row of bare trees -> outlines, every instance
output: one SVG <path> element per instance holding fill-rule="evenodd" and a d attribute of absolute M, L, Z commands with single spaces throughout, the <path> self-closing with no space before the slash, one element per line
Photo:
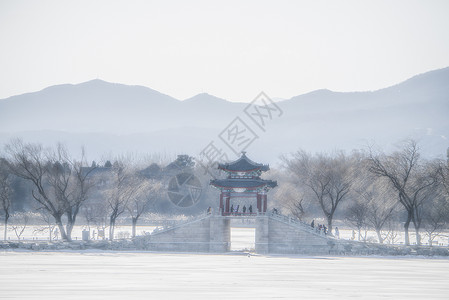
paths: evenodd
<path fill-rule="evenodd" d="M 138 176 L 136 170 L 131 163 L 120 159 L 108 168 L 99 168 L 96 164 L 88 167 L 83 149 L 79 158 L 72 157 L 63 145 L 59 144 L 56 148 L 44 148 L 41 144 L 25 143 L 20 140 L 15 140 L 5 146 L 4 157 L 0 159 L 0 208 L 3 213 L 5 230 L 4 239 L 6 239 L 7 226 L 11 210 L 11 176 L 17 176 L 30 182 L 32 187 L 32 196 L 37 206 L 37 210 L 43 211 L 52 218 L 58 228 L 63 240 L 71 241 L 72 231 L 76 223 L 77 218 L 83 206 L 93 205 L 102 209 L 102 214 L 107 214 L 109 218 L 109 239 L 114 239 L 114 230 L 117 218 L 126 211 L 132 216 L 133 237 L 136 233 L 136 225 L 139 218 L 148 207 L 151 196 L 160 191 L 161 183 Z M 91 197 L 94 193 L 96 197 Z"/>
<path fill-rule="evenodd" d="M 385 178 L 388 182 L 390 186 L 397 194 L 397 200 L 406 212 L 406 219 L 404 224 L 405 236 L 405 243 L 410 245 L 409 236 L 409 227 L 411 222 L 414 226 L 416 237 L 416 243 L 421 245 L 420 232 L 423 221 L 430 221 L 433 215 L 432 211 L 436 206 L 440 210 L 444 211 L 447 195 L 444 195 L 444 190 L 438 187 L 444 186 L 443 170 L 447 167 L 436 161 L 426 161 L 420 157 L 419 150 L 416 141 L 408 141 L 402 149 L 389 155 L 383 153 L 375 154 L 371 152 L 368 160 L 369 164 L 369 171 L 378 177 Z M 440 202 L 444 205 L 439 206 Z"/>
<path fill-rule="evenodd" d="M 93 181 L 89 177 L 90 170 L 86 172 L 83 168 L 84 152 L 81 157 L 78 161 L 70 157 L 66 150 L 62 145 L 58 145 L 55 149 L 45 149 L 39 144 L 24 144 L 21 140 L 16 140 L 5 146 L 6 157 L 4 160 L 7 166 L 2 172 L 7 172 L 31 182 L 33 186 L 32 195 L 39 205 L 39 209 L 44 209 L 52 216 L 64 240 L 71 240 L 71 233 L 75 224 L 80 207 L 87 198 L 89 190 L 93 185 Z M 63 224 L 63 216 L 65 216 L 66 222 Z M 7 224 L 5 222 L 5 233 Z"/>
<path fill-rule="evenodd" d="M 425 230 L 430 242 L 449 224 L 449 203 L 448 162 L 441 160 L 427 160 L 421 157 L 418 145 L 414 140 L 407 140 L 398 150 L 388 154 L 384 152 L 371 149 L 365 152 L 354 152 L 349 155 L 342 152 L 331 154 L 310 154 L 301 150 L 288 157 L 282 157 L 290 188 L 296 190 L 295 195 L 283 199 L 283 204 L 289 209 L 291 213 L 301 218 L 307 214 L 307 207 L 313 205 L 318 206 L 326 219 L 329 232 L 332 233 L 333 221 L 337 212 L 351 225 L 358 230 L 360 239 L 362 230 L 368 228 L 376 231 L 380 244 L 392 233 L 392 223 L 404 222 L 405 244 L 410 245 L 409 228 L 413 224 L 417 245 L 421 244 L 421 230 Z M 286 191 L 282 188 L 277 192 L 285 195 Z M 406 216 L 402 221 L 401 216 Z"/>
<path fill-rule="evenodd" d="M 312 154 L 302 151 L 282 158 L 285 166 L 284 170 L 274 170 L 274 175 L 281 183 L 275 192 L 280 202 L 291 213 L 301 219 L 317 217 L 316 208 L 325 217 L 329 231 L 333 232 L 333 223 L 336 215 L 358 230 L 360 239 L 363 230 L 368 228 L 376 231 L 379 243 L 394 234 L 394 224 L 404 223 L 405 243 L 410 245 L 409 226 L 413 225 L 417 244 L 421 244 L 421 232 L 425 230 L 430 242 L 449 224 L 449 170 L 447 162 L 440 160 L 427 160 L 421 157 L 417 142 L 409 140 L 396 151 L 388 153 L 371 149 L 365 152 L 322 154 Z M 87 223 L 102 223 L 103 229 L 109 226 L 109 239 L 113 240 L 117 219 L 128 214 L 133 225 L 132 236 L 136 235 L 136 223 L 163 190 L 159 179 L 150 179 L 141 175 L 133 163 L 123 158 L 102 167 L 96 164 L 88 166 L 83 150 L 79 158 L 74 159 L 61 144 L 53 149 L 45 148 L 39 144 L 22 143 L 19 139 L 7 144 L 0 160 L 0 205 L 5 227 L 5 234 L 11 210 L 11 176 L 17 176 L 31 182 L 32 194 L 38 210 L 46 215 L 49 222 L 54 221 L 63 239 L 70 240 L 73 228 L 81 211 Z"/>

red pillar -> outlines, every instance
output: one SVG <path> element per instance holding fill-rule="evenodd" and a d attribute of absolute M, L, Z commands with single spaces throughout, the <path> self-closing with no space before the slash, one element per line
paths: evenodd
<path fill-rule="evenodd" d="M 230 196 L 228 193 L 225 197 L 226 204 L 224 205 L 226 205 L 225 212 L 227 214 L 229 214 L 230 206 Z"/>
<path fill-rule="evenodd" d="M 223 216 L 224 209 L 223 204 L 223 192 L 220 193 L 220 198 L 219 209 L 221 212 Z"/>
<path fill-rule="evenodd" d="M 260 212 L 261 212 L 262 205 L 261 204 L 261 196 L 258 192 L 257 194 L 257 211 Z"/>
<path fill-rule="evenodd" d="M 267 196 L 265 193 L 263 196 L 262 194 L 263 204 L 263 212 L 265 213 L 267 210 Z"/>

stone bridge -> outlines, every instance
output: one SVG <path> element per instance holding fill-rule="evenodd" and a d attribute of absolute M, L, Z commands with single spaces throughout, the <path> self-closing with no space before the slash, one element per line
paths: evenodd
<path fill-rule="evenodd" d="M 328 254 L 332 251 L 337 250 L 340 241 L 321 233 L 309 225 L 279 214 L 262 213 L 254 216 L 224 216 L 212 214 L 206 214 L 192 220 L 181 223 L 153 232 L 152 234 L 141 237 L 137 237 L 135 241 L 139 249 L 154 251 L 199 252 L 210 252 L 221 253 L 230 251 L 231 239 L 231 219 L 240 218 L 248 218 L 255 219 L 255 252 L 262 254 Z"/>

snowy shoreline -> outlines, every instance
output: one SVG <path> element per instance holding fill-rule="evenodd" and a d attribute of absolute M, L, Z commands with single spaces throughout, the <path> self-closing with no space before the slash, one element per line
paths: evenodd
<path fill-rule="evenodd" d="M 78 253 L 82 254 L 95 253 L 145 253 L 168 254 L 207 255 L 241 255 L 254 256 L 277 257 L 300 257 L 304 258 L 309 257 L 342 257 L 401 258 L 439 258 L 449 259 L 449 248 L 438 246 L 397 246 L 372 244 L 353 242 L 355 244 L 366 247 L 364 250 L 350 251 L 343 253 L 332 252 L 328 254 L 298 253 L 277 253 L 263 254 L 254 253 L 250 250 L 236 250 L 222 253 L 204 252 L 153 251 L 142 249 L 138 249 L 133 241 L 129 239 L 110 241 L 76 241 L 68 242 L 56 241 L 50 242 L 46 241 L 4 241 L 0 242 L 0 252 L 19 252 L 24 253 L 28 252 L 51 253 Z M 383 248 L 386 251 L 379 250 Z"/>
<path fill-rule="evenodd" d="M 400 259 L 426 259 L 445 260 L 449 260 L 449 256 L 421 255 L 399 255 L 395 256 L 387 255 L 384 256 L 380 255 L 334 255 L 336 254 L 322 255 L 294 254 L 260 254 L 242 251 L 235 251 L 219 253 L 201 252 L 166 252 L 154 251 L 132 250 L 104 250 L 96 249 L 74 250 L 67 249 L 61 250 L 39 250 L 41 251 L 25 249 L 0 249 L 0 255 L 8 253 L 13 253 L 24 254 L 28 253 L 51 254 L 57 253 L 66 254 L 92 255 L 99 254 L 139 254 L 172 255 L 201 256 L 219 256 L 254 257 L 277 258 L 306 259 L 315 259 L 320 260 L 344 258 L 377 259 L 389 259 L 393 260 Z"/>

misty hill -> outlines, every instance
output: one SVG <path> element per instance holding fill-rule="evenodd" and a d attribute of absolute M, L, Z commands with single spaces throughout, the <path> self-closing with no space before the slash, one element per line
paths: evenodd
<path fill-rule="evenodd" d="M 449 128 L 449 67 L 416 76 L 400 84 L 376 91 L 343 93 L 326 90 L 320 90 L 294 97 L 279 104 L 287 113 L 279 122 L 283 124 L 277 124 L 277 130 L 286 129 L 291 131 L 286 135 L 293 136 L 296 131 L 296 136 L 306 148 L 311 148 L 315 151 L 332 147 L 345 149 L 363 147 L 368 143 L 375 142 L 388 147 L 402 139 L 410 137 L 423 141 L 423 147 L 428 155 L 444 155 L 448 146 Z"/>
<path fill-rule="evenodd" d="M 220 142 L 218 135 L 238 115 L 260 136 L 249 148 L 252 157 L 273 163 L 280 154 L 294 151 L 300 147 L 312 151 L 327 151 L 335 149 L 346 149 L 363 148 L 368 143 L 375 142 L 387 148 L 401 139 L 412 137 L 422 141 L 427 155 L 443 155 L 448 147 L 449 127 L 449 67 L 416 76 L 398 85 L 371 92 L 334 92 L 327 90 L 320 90 L 277 102 L 284 115 L 269 122 L 265 133 L 245 118 L 243 111 L 248 104 L 230 102 L 208 94 L 200 94 L 182 101 L 146 87 L 117 84 L 94 80 L 75 85 L 68 84 L 49 87 L 41 91 L 11 97 L 0 101 L 0 143 L 7 141 L 10 137 L 18 136 L 28 140 L 52 144 L 58 140 L 65 141 L 72 149 L 84 144 L 91 156 L 98 157 L 102 154 L 130 152 L 149 153 L 161 152 L 170 155 L 185 152 L 195 156 L 211 141 Z"/>
<path fill-rule="evenodd" d="M 50 87 L 38 92 L 15 96 L 0 101 L 0 132 L 36 131 L 45 130 L 69 132 L 87 132 L 121 134 L 128 134 L 142 132 L 151 132 L 172 128 L 185 127 L 208 126 L 207 118 L 211 113 L 216 115 L 213 119 L 223 117 L 227 114 L 233 114 L 237 106 L 224 100 L 205 94 L 198 95 L 184 102 L 145 87 L 110 83 L 98 79 L 75 85 L 60 85 Z M 204 114 L 200 119 L 199 114 Z"/>

